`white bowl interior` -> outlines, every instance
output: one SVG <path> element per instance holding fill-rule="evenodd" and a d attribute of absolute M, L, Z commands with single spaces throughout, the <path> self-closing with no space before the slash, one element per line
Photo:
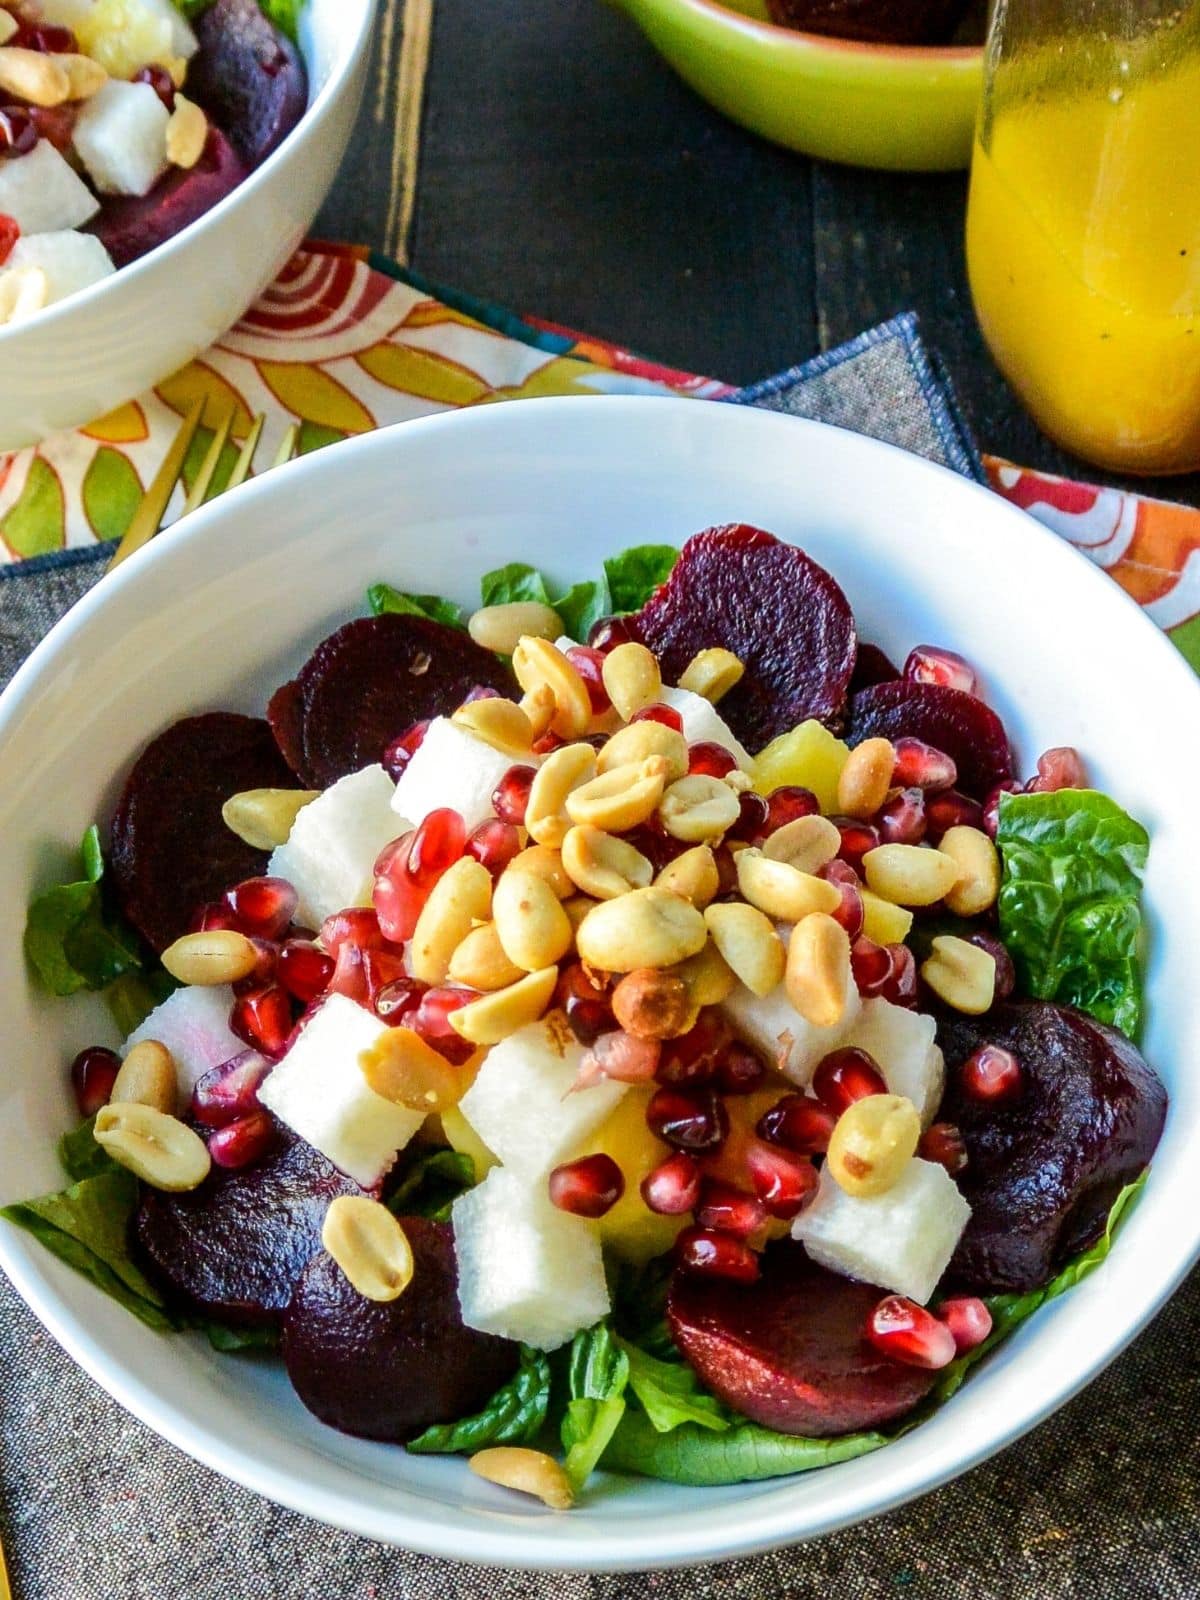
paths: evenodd
<path fill-rule="evenodd" d="M 923 461 L 854 435 L 781 417 L 690 401 L 603 399 L 528 402 L 410 423 L 310 457 L 203 510 L 105 581 L 36 653 L 0 703 L 0 976 L 7 1007 L 0 1099 L 0 1201 L 60 1186 L 53 1141 L 73 1118 L 62 1065 L 103 1023 L 95 1001 L 45 1003 L 30 989 L 19 941 L 30 886 L 55 881 L 87 823 L 108 811 L 118 775 L 150 736 L 181 714 L 219 706 L 260 711 L 269 692 L 335 624 L 362 611 L 365 585 L 377 579 L 475 604 L 479 573 L 512 558 L 531 561 L 563 581 L 597 571 L 602 556 L 646 539 L 678 542 L 712 522 L 750 520 L 799 543 L 834 572 L 853 602 L 862 635 L 901 657 L 915 641 L 941 641 L 975 660 L 1028 768 L 1042 747 L 1067 742 L 1082 749 L 1096 781 L 1150 827 L 1151 1008 L 1144 1049 L 1172 1088 L 1172 1111 L 1148 1190 L 1104 1270 L 1036 1316 L 930 1422 L 878 1454 L 800 1478 L 706 1491 L 610 1477 L 571 1516 L 553 1516 L 480 1483 L 459 1464 L 339 1437 L 306 1414 L 277 1370 L 213 1354 L 197 1337 L 153 1335 L 14 1230 L 0 1224 L 0 1261 L 56 1337 L 127 1407 L 192 1454 L 276 1500 L 359 1532 L 443 1555 L 535 1566 L 634 1568 L 728 1556 L 826 1531 L 925 1491 L 1010 1441 L 1097 1373 L 1170 1292 L 1200 1247 L 1200 1171 L 1187 1146 L 1198 1117 L 1200 1004 L 1191 957 L 1200 940 L 1200 903 L 1194 893 L 1192 797 L 1200 791 L 1200 754 L 1178 731 L 1196 725 L 1200 691 L 1187 665 L 1132 603 L 1081 557 L 994 496 Z"/>

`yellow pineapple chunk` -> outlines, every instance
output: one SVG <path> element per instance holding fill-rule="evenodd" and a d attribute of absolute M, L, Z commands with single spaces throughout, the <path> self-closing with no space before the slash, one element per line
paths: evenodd
<path fill-rule="evenodd" d="M 815 720 L 809 720 L 772 741 L 754 759 L 751 769 L 754 789 L 764 797 L 782 786 L 800 786 L 810 789 L 816 796 L 824 814 L 836 813 L 838 780 L 849 753 L 848 746 Z"/>
<path fill-rule="evenodd" d="M 454 1150 L 469 1155 L 474 1163 L 476 1183 L 481 1182 L 490 1170 L 499 1164 L 495 1156 L 482 1141 L 458 1107 L 454 1106 L 443 1110 L 441 1114 L 441 1126 L 446 1140 Z"/>
<path fill-rule="evenodd" d="M 863 934 L 878 944 L 902 943 L 907 937 L 913 923 L 913 913 L 909 910 L 886 901 L 868 889 L 864 888 L 860 891 L 864 910 Z"/>
<path fill-rule="evenodd" d="M 652 1134 L 645 1123 L 645 1110 L 655 1086 L 630 1088 L 607 1119 L 586 1141 L 573 1158 L 604 1152 L 617 1163 L 626 1181 L 622 1198 L 596 1223 L 603 1245 L 623 1260 L 637 1266 L 670 1249 L 678 1232 L 692 1221 L 691 1216 L 664 1216 L 653 1213 L 646 1206 L 640 1194 L 641 1179 L 672 1154 L 670 1148 Z"/>
<path fill-rule="evenodd" d="M 175 63 L 178 53 L 173 47 L 173 32 L 170 20 L 157 11 L 142 4 L 142 0 L 96 0 L 96 4 L 79 18 L 74 27 L 81 51 L 98 61 L 113 78 L 130 79 L 145 65 L 155 64 L 170 68 Z"/>

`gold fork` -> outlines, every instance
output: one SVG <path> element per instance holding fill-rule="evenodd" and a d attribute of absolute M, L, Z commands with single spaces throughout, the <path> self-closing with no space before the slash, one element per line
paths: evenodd
<path fill-rule="evenodd" d="M 13 1593 L 10 1581 L 2 1542 L 0 1542 L 0 1600 L 13 1600 Z"/>
<path fill-rule="evenodd" d="M 200 398 L 190 407 L 159 468 L 140 501 L 108 566 L 110 571 L 151 540 L 160 529 L 170 500 L 181 475 L 206 405 Z M 213 491 L 213 481 L 237 414 L 231 407 L 217 422 L 210 444 L 185 500 L 182 517 L 225 490 L 239 486 L 250 474 L 266 419 L 264 414 L 255 415 L 223 490 Z M 293 423 L 286 431 L 271 467 L 284 464 L 296 456 L 299 428 Z M 9 1600 L 1 1586 L 0 1600 Z"/>

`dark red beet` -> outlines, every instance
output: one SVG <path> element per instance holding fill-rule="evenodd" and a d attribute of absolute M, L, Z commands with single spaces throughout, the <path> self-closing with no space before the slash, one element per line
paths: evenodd
<path fill-rule="evenodd" d="M 294 783 L 264 720 L 218 711 L 176 722 L 142 752 L 128 777 L 112 822 L 112 868 L 117 894 L 126 917 L 158 952 L 188 930 L 193 912 L 203 903 L 219 899 L 230 885 L 265 872 L 269 855 L 246 844 L 223 823 L 221 805 L 233 794 L 252 788 L 286 787 Z"/>
<path fill-rule="evenodd" d="M 771 20 L 783 26 L 838 38 L 907 45 L 935 45 L 947 43 L 967 8 L 965 0 L 767 0 Z"/>
<path fill-rule="evenodd" d="M 947 1092 L 939 1116 L 961 1129 L 969 1160 L 956 1180 L 973 1211 L 950 1266 L 954 1281 L 979 1293 L 1031 1289 L 1046 1283 L 1065 1260 L 1098 1237 L 1115 1195 L 1148 1165 L 1161 1135 L 1167 1104 L 1166 1090 L 1129 1040 L 1074 1009 L 1047 1002 L 1027 1001 L 998 1005 L 984 1017 L 946 1016 L 939 1025 L 939 1039 L 947 1060 Z M 1012 1051 L 1022 1066 L 1022 1093 L 1014 1100 L 979 1100 L 962 1092 L 957 1068 L 985 1041 Z"/>
<path fill-rule="evenodd" d="M 344 1432 L 385 1442 L 403 1442 L 430 1426 L 476 1413 L 517 1368 L 517 1347 L 509 1341 L 464 1328 L 460 1314 L 452 1230 L 449 1224 L 408 1217 L 401 1219 L 414 1256 L 414 1279 L 398 1300 L 374 1303 L 358 1293 L 326 1252 L 315 1254 L 296 1284 L 283 1321 L 283 1353 L 288 1374 L 301 1400 L 321 1421 Z"/>
<path fill-rule="evenodd" d="M 884 682 L 900 681 L 901 674 L 884 652 L 874 644 L 860 641 L 854 669 L 849 688 L 851 695 Z"/>
<path fill-rule="evenodd" d="M 702 531 L 687 541 L 668 580 L 626 624 L 659 656 L 666 681 L 676 682 L 699 649 L 720 646 L 735 652 L 746 666 L 744 678 L 721 700 L 721 714 L 752 752 L 809 717 L 836 722 L 842 712 L 856 656 L 855 624 L 849 604 L 834 578 L 801 551 L 763 531 L 740 523 Z"/>
<path fill-rule="evenodd" d="M 282 730 L 281 747 L 294 756 L 296 725 L 299 720 L 303 753 L 301 776 L 314 787 L 325 787 L 343 776 L 380 761 L 391 740 L 422 718 L 446 714 L 460 704 L 475 685 L 482 684 L 508 694 L 515 685 L 499 658 L 476 645 L 466 632 L 420 617 L 389 614 L 355 620 L 336 630 L 316 648 L 292 685 L 286 685 L 272 698 L 273 724 Z"/>
<path fill-rule="evenodd" d="M 243 161 L 252 169 L 262 163 L 278 146 L 305 113 L 308 96 L 306 68 L 295 46 L 266 19 L 255 0 L 216 0 L 195 23 L 201 49 L 191 62 L 186 91 L 228 134 Z"/>
<path fill-rule="evenodd" d="M 1012 775 L 1012 758 L 1007 734 L 999 718 L 981 699 L 938 685 L 902 680 L 875 685 L 855 695 L 851 700 L 848 739 L 852 746 L 876 735 L 893 740 L 903 736 L 918 737 L 951 757 L 957 765 L 959 790 L 981 800 L 993 786 Z"/>
<path fill-rule="evenodd" d="M 266 715 L 276 741 L 286 761 L 298 778 L 305 770 L 303 735 L 303 695 L 297 680 L 290 680 L 275 691 L 268 702 Z"/>
<path fill-rule="evenodd" d="M 145 1187 L 135 1224 L 136 1238 L 155 1270 L 184 1305 L 238 1325 L 272 1325 L 286 1309 L 295 1281 L 321 1245 L 321 1228 L 326 1210 L 334 1197 L 364 1192 L 309 1145 L 277 1123 L 277 1148 L 254 1165 L 235 1170 L 216 1168 L 196 1191 L 170 1194 Z"/>
<path fill-rule="evenodd" d="M 105 197 L 101 210 L 87 229 L 102 241 L 118 267 L 141 257 L 182 230 L 218 203 L 245 179 L 249 170 L 220 129 L 211 125 L 201 160 L 188 170 L 172 167 L 146 196 Z"/>
<path fill-rule="evenodd" d="M 865 1324 L 881 1295 L 877 1288 L 834 1275 L 810 1262 L 800 1246 L 787 1242 L 772 1247 L 763 1257 L 761 1278 L 749 1287 L 677 1273 L 668 1298 L 668 1318 L 674 1340 L 703 1383 L 737 1412 L 766 1427 L 797 1436 L 829 1437 L 876 1427 L 906 1414 L 926 1395 L 936 1380 L 936 1373 L 900 1364 L 876 1352 L 864 1337 Z"/>

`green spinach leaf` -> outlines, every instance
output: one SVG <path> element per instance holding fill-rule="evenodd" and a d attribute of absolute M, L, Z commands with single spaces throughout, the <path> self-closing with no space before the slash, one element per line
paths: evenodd
<path fill-rule="evenodd" d="M 398 1186 L 386 1203 L 395 1216 L 419 1216 L 441 1221 L 448 1220 L 453 1200 L 475 1184 L 474 1162 L 468 1154 L 446 1148 L 439 1148 L 422 1153 L 412 1161 Z"/>
<path fill-rule="evenodd" d="M 137 1029 L 155 1009 L 180 986 L 163 968 L 143 972 L 131 971 L 120 976 L 105 992 L 105 1002 L 121 1036 L 126 1037 Z"/>
<path fill-rule="evenodd" d="M 281 1337 L 279 1330 L 274 1327 L 237 1328 L 210 1320 L 201 1319 L 190 1325 L 204 1332 L 212 1348 L 221 1353 L 272 1353 L 280 1349 Z"/>
<path fill-rule="evenodd" d="M 408 1451 L 419 1454 L 450 1453 L 471 1453 L 487 1446 L 506 1444 L 523 1445 L 532 1443 L 545 1423 L 551 1392 L 551 1370 L 546 1356 L 540 1351 L 521 1345 L 519 1369 L 512 1379 L 498 1390 L 478 1414 L 451 1424 L 432 1426 L 406 1445 Z"/>
<path fill-rule="evenodd" d="M 568 1402 L 562 1425 L 562 1443 L 565 1450 L 564 1470 L 577 1495 L 604 1453 L 626 1411 L 625 1391 L 630 1377 L 630 1360 L 606 1321 L 602 1321 L 576 1335 L 570 1350 L 568 1365 Z"/>
<path fill-rule="evenodd" d="M 999 901 L 1000 933 L 1015 962 L 1023 986 L 1032 996 L 1071 1004 L 1136 1039 L 1140 1021 L 1142 996 L 1140 957 L 1141 915 L 1139 901 L 1149 842 L 1146 830 L 1108 797 L 1092 790 L 1061 790 L 1056 792 L 1005 796 L 1000 802 L 997 841 L 1004 866 Z"/>
<path fill-rule="evenodd" d="M 802 1438 L 781 1434 L 752 1423 L 738 1423 L 719 1433 L 691 1422 L 662 1433 L 656 1429 L 649 1415 L 629 1409 L 621 1419 L 603 1456 L 604 1467 L 687 1485 L 714 1486 L 799 1473 L 865 1455 L 889 1442 L 887 1434 L 868 1432 L 827 1439 Z"/>
<path fill-rule="evenodd" d="M 678 558 L 679 550 L 669 545 L 651 544 L 633 547 L 606 561 L 604 568 L 611 596 L 613 613 L 623 613 L 640 609 L 654 592 L 669 576 Z"/>
<path fill-rule="evenodd" d="M 481 605 L 486 606 L 523 602 L 552 603 L 542 573 L 526 563 L 513 562 L 485 574 L 481 579 Z"/>
<path fill-rule="evenodd" d="M 723 1432 L 733 1424 L 732 1415 L 722 1403 L 704 1390 L 694 1371 L 682 1361 L 660 1360 L 624 1340 L 617 1340 L 629 1363 L 628 1389 L 633 1394 L 655 1430 L 663 1434 L 686 1424 L 692 1424 L 717 1432 Z"/>
<path fill-rule="evenodd" d="M 564 632 L 574 640 L 585 641 L 594 624 L 613 611 L 606 581 L 579 582 L 552 603 L 563 623 Z"/>
<path fill-rule="evenodd" d="M 367 593 L 368 602 L 373 615 L 395 614 L 416 615 L 461 629 L 464 625 L 461 607 L 453 602 L 435 595 L 407 594 L 385 583 L 376 583 L 369 587 Z"/>
<path fill-rule="evenodd" d="M 105 904 L 102 887 L 104 865 L 95 824 L 85 834 L 81 845 L 82 879 L 56 886 L 33 899 L 28 910 L 24 941 L 26 956 L 43 986 L 52 994 L 65 997 L 84 989 L 103 990 L 123 974 L 141 968 L 136 937 Z"/>
<path fill-rule="evenodd" d="M 258 0 L 260 8 L 268 19 L 295 44 L 299 41 L 299 16 L 305 0 Z"/>
<path fill-rule="evenodd" d="M 60 1161 L 70 1180 L 76 1182 L 105 1173 L 120 1170 L 118 1165 L 96 1141 L 94 1137 L 95 1116 L 91 1116 L 62 1136 L 57 1147 Z"/>

